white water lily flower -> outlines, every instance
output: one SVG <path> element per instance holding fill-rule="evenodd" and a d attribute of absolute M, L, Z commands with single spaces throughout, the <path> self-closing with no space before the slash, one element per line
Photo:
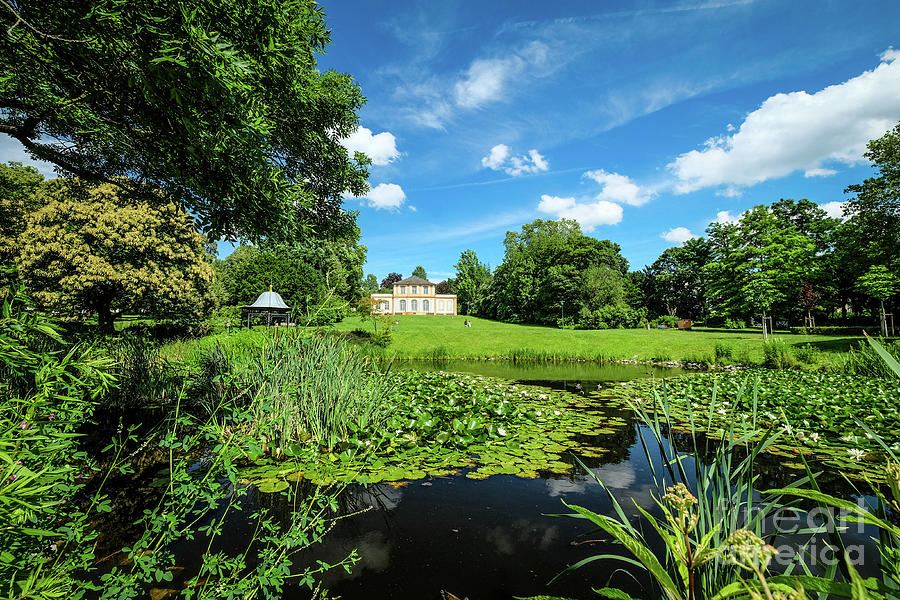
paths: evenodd
<path fill-rule="evenodd" d="M 541 394 L 537 397 L 542 400 L 543 400 L 548 398 L 549 397 L 545 394 Z"/>
<path fill-rule="evenodd" d="M 859 449 L 848 449 L 847 451 L 850 459 L 857 461 L 860 461 L 866 454 L 865 450 Z"/>
<path fill-rule="evenodd" d="M 562 414 L 559 410 L 555 410 L 553 411 L 555 416 L 558 416 Z"/>
<path fill-rule="evenodd" d="M 538 416 L 542 416 L 542 411 L 540 410 L 536 410 L 536 415 Z"/>
<path fill-rule="evenodd" d="M 727 410 L 724 408 L 719 408 L 716 412 L 721 415 L 723 415 L 723 416 L 727 414 Z"/>
<path fill-rule="evenodd" d="M 498 427 L 497 431 L 498 435 L 502 436 L 506 436 L 508 434 L 507 433 L 506 429 L 502 427 Z"/>
<path fill-rule="evenodd" d="M 855 440 L 857 436 L 848 434 L 848 435 L 841 436 L 840 439 L 845 442 L 851 442 Z"/>
<path fill-rule="evenodd" d="M 809 440 L 815 443 L 817 443 L 818 442 L 820 438 L 820 434 L 816 432 L 812 432 L 814 433 L 809 434 Z"/>

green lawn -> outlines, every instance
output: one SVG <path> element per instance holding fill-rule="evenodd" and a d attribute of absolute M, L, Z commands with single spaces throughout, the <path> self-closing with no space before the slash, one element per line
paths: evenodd
<path fill-rule="evenodd" d="M 544 358 L 580 358 L 585 359 L 711 362 L 717 343 L 721 350 L 730 349 L 732 359 L 719 362 L 761 363 L 763 359 L 763 340 L 759 330 L 728 330 L 699 328 L 688 332 L 673 329 L 601 330 L 563 330 L 547 327 L 510 324 L 470 317 L 472 328 L 464 328 L 465 317 L 395 315 L 394 338 L 384 355 L 400 358 Z M 829 362 L 834 353 L 842 352 L 857 344 L 861 338 L 853 336 L 796 335 L 780 331 L 774 335 L 796 353 L 801 346 L 809 345 L 820 363 Z M 336 329 L 346 331 L 357 329 L 372 331 L 372 321 L 351 317 L 336 325 Z"/>

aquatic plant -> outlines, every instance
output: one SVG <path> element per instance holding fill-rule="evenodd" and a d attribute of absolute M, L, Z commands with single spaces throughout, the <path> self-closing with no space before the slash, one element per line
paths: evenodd
<path fill-rule="evenodd" d="M 384 380 L 371 364 L 360 357 L 353 346 L 336 338 L 289 330 L 271 341 L 241 375 L 241 383 L 248 397 L 250 418 L 248 435 L 259 441 L 264 450 L 270 448 L 275 455 L 290 454 L 292 445 L 310 443 L 330 449 L 349 439 L 353 432 L 379 428 L 387 415 L 384 399 L 385 391 Z"/>

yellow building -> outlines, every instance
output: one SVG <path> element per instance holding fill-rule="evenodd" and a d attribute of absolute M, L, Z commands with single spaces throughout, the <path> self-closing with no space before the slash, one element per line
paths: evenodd
<path fill-rule="evenodd" d="M 377 302 L 376 309 L 380 314 L 416 314 L 457 315 L 457 296 L 453 294 L 437 294 L 433 283 L 413 275 L 394 284 L 392 294 L 372 294 L 372 299 Z"/>

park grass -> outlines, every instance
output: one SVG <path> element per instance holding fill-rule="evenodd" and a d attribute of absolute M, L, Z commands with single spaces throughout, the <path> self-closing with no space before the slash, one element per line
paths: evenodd
<path fill-rule="evenodd" d="M 747 364 L 762 364 L 764 360 L 764 343 L 760 330 L 731 330 L 699 328 L 689 331 L 662 329 L 565 330 L 540 326 L 511 324 L 471 317 L 457 317 L 406 315 L 394 315 L 393 340 L 385 350 L 372 348 L 372 354 L 380 358 L 441 360 L 460 359 L 502 359 L 528 361 L 576 360 L 661 362 Z M 797 335 L 786 332 L 776 332 L 775 337 L 791 350 L 803 355 L 802 348 L 812 349 L 817 358 L 813 366 L 828 365 L 840 359 L 840 354 L 860 344 L 860 336 Z M 337 331 L 372 330 L 372 321 L 351 316 L 335 326 Z M 472 322 L 472 328 L 463 327 L 466 318 Z"/>

